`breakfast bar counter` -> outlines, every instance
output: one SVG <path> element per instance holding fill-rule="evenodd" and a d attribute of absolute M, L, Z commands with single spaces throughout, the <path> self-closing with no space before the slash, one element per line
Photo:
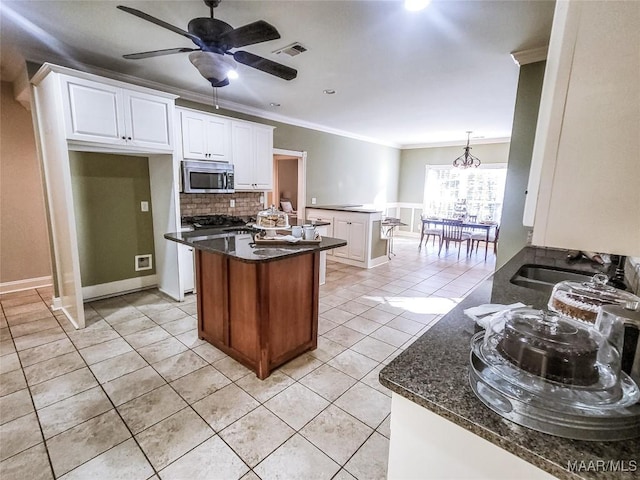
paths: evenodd
<path fill-rule="evenodd" d="M 344 240 L 324 237 L 318 244 L 293 245 L 256 245 L 253 233 L 239 227 L 236 231 L 216 229 L 164 234 L 168 240 L 192 246 L 195 250 L 198 325 L 198 336 L 254 371 L 260 379 L 267 378 L 274 369 L 306 351 L 315 349 L 317 345 L 318 299 L 320 276 L 320 252 L 347 244 Z"/>
<path fill-rule="evenodd" d="M 380 382 L 392 391 L 391 436 L 389 478 L 408 478 L 406 467 L 412 463 L 423 472 L 417 478 L 455 478 L 465 472 L 469 478 L 482 478 L 483 467 L 488 465 L 484 478 L 575 478 L 626 479 L 637 478 L 640 460 L 640 439 L 611 442 L 578 441 L 545 434 L 523 427 L 504 419 L 482 404 L 469 385 L 470 339 L 480 328 L 462 312 L 467 308 L 490 303 L 509 305 L 518 301 L 536 308 L 546 308 L 548 293 L 516 285 L 509 282 L 522 265 L 532 264 L 580 270 L 590 274 L 600 273 L 602 269 L 585 260 L 567 264 L 567 251 L 527 246 L 479 286 L 457 306 L 381 371 Z M 403 418 L 395 407 L 405 405 L 411 416 Z M 421 424 L 419 419 L 423 411 L 429 421 Z M 420 448 L 421 442 L 429 443 L 428 448 Z M 435 430 L 441 426 L 450 434 Z M 532 468 L 531 472 L 523 470 L 523 466 Z M 402 436 L 411 440 L 401 443 Z M 438 471 L 437 462 L 443 463 Z"/>

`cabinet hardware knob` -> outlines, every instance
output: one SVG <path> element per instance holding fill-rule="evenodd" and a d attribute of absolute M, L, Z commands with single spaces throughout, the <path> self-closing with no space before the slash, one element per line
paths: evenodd
<path fill-rule="evenodd" d="M 132 140 L 132 137 L 129 137 L 126 139 L 131 140 Z"/>
<path fill-rule="evenodd" d="M 124 140 L 126 140 L 126 137 L 124 136 L 120 137 Z"/>

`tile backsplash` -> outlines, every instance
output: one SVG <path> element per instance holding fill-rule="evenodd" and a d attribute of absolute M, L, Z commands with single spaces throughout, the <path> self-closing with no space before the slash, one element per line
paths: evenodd
<path fill-rule="evenodd" d="M 264 192 L 237 192 L 233 194 L 190 194 L 180 193 L 180 208 L 181 216 L 188 216 L 214 214 L 221 214 L 241 216 L 249 216 L 254 215 L 259 211 L 264 209 L 263 204 L 259 201 Z M 235 200 L 235 207 L 230 207 L 230 200 Z"/>

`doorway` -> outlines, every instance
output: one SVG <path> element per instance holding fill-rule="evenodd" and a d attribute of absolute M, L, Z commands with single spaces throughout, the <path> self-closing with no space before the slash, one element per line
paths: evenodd
<path fill-rule="evenodd" d="M 306 200 L 306 160 L 307 152 L 301 151 L 294 151 L 274 149 L 273 161 L 274 163 L 274 186 L 273 191 L 269 192 L 269 203 L 281 208 L 280 202 L 283 200 L 289 200 L 293 209 L 297 214 L 298 219 L 304 220 L 305 216 Z"/>

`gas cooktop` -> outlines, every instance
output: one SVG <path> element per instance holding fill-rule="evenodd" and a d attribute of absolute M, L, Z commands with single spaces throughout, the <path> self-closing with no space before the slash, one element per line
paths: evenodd
<path fill-rule="evenodd" d="M 194 229 L 213 228 L 224 227 L 243 226 L 252 220 L 235 216 L 219 214 L 220 215 L 211 215 L 189 216 L 182 217 L 182 223 L 185 224 L 192 225 Z"/>

